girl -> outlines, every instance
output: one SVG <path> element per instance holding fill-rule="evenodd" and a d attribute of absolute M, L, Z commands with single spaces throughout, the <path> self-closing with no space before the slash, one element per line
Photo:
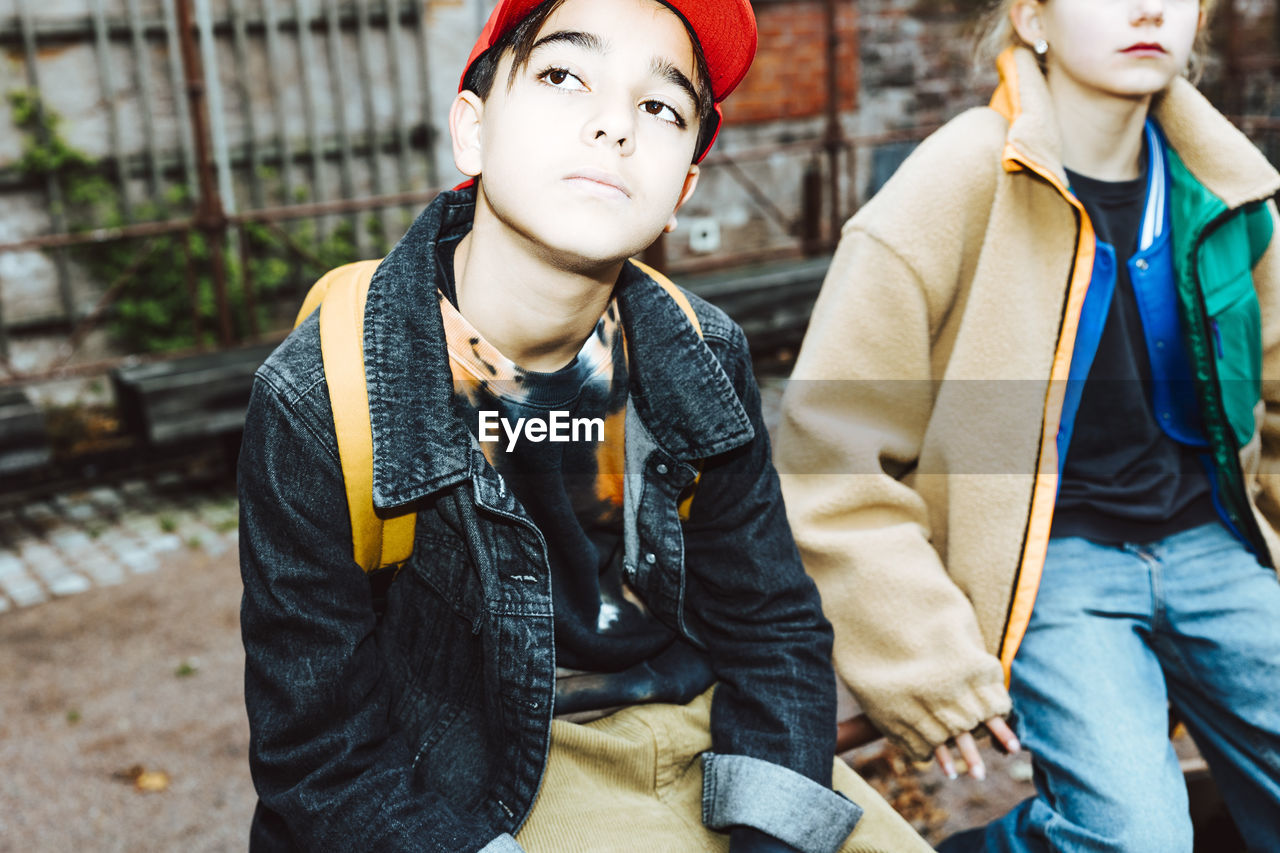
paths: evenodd
<path fill-rule="evenodd" d="M 1184 78 L 1213 0 L 1001 0 L 985 44 L 999 46 L 1000 83 L 989 107 L 965 112 L 924 142 L 887 186 L 846 225 L 785 399 L 778 465 L 794 530 L 836 630 L 836 667 L 880 729 L 919 759 L 932 756 L 954 777 L 953 745 L 978 779 L 984 772 L 971 733 L 984 725 L 1007 748 L 1033 751 L 1037 794 L 999 821 L 949 840 L 944 850 L 1191 851 L 1186 789 L 1166 731 L 1169 705 L 1193 732 L 1251 849 L 1280 850 L 1280 552 L 1280 386 L 1260 381 L 1280 371 L 1280 249 L 1274 236 L 1280 175 Z"/>

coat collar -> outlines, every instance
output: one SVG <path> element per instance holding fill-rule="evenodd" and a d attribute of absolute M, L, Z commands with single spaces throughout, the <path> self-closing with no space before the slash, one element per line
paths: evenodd
<path fill-rule="evenodd" d="M 454 403 L 452 380 L 436 289 L 441 277 L 435 249 L 440 238 L 462 236 L 471 226 L 474 213 L 474 189 L 441 193 L 420 215 L 372 275 L 364 318 L 364 354 L 373 438 L 373 494 L 375 507 L 386 508 L 407 504 L 468 477 L 473 458 L 473 439 Z M 654 280 L 629 263 L 618 281 L 618 300 L 629 347 L 629 390 L 638 414 L 659 446 L 677 460 L 690 462 L 730 450 L 751 440 L 754 431 L 727 374 L 677 305 Z"/>
<path fill-rule="evenodd" d="M 1166 139 L 1198 182 L 1232 208 L 1272 196 L 1280 189 L 1280 176 L 1256 147 L 1206 100 L 1189 81 L 1177 76 L 1153 101 L 1152 116 L 1165 133 Z M 1064 188 L 1068 185 L 1062 162 L 1060 134 L 1044 76 L 1033 53 L 1025 47 L 1008 47 L 996 61 L 1001 80 L 989 105 L 1011 122 L 1002 159 L 1008 172 L 1027 167 L 1052 175 Z"/>

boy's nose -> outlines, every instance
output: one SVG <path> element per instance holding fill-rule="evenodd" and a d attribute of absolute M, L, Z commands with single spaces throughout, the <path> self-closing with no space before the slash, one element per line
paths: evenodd
<path fill-rule="evenodd" d="M 603 108 L 589 119 L 583 128 L 588 142 L 598 145 L 618 146 L 622 155 L 630 155 L 635 149 L 635 133 L 634 110 L 628 105 L 625 109 L 618 106 Z"/>

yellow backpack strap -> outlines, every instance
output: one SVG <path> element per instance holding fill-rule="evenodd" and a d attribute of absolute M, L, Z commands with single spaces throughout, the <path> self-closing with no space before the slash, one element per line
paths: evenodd
<path fill-rule="evenodd" d="M 684 292 L 663 274 L 641 262 L 631 259 L 631 263 L 661 286 L 683 311 L 700 338 L 703 337 L 700 323 L 692 306 Z M 693 500 L 701 475 L 702 463 L 699 459 L 695 464 L 697 471 L 693 482 L 687 487 L 685 494 L 678 506 L 679 517 L 683 522 L 689 519 Z"/>
<path fill-rule="evenodd" d="M 631 258 L 631 263 L 661 286 L 683 311 L 700 338 L 702 337 L 701 325 L 691 304 L 683 291 L 664 275 L 651 267 Z"/>
<path fill-rule="evenodd" d="M 345 265 L 327 274 L 310 290 L 299 315 L 299 323 L 319 305 L 321 347 L 352 530 L 354 560 L 366 572 L 403 563 L 412 551 L 416 513 L 408 513 L 384 519 L 375 512 L 372 500 L 373 457 L 372 433 L 363 358 L 363 317 L 370 280 L 380 261 L 374 260 Z"/>

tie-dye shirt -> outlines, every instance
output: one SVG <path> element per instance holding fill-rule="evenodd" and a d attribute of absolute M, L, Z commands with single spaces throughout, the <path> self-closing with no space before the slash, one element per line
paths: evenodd
<path fill-rule="evenodd" d="M 438 293 L 458 405 L 489 462 L 520 501 L 545 539 L 551 572 L 558 671 L 556 705 L 557 715 L 600 710 L 638 702 L 681 699 L 694 685 L 704 689 L 710 682 L 705 661 L 669 628 L 656 620 L 625 582 L 622 569 L 622 519 L 625 413 L 628 389 L 626 339 L 615 300 L 611 302 L 573 361 L 554 373 L 527 372 L 490 345 L 458 311 L 444 292 Z M 499 419 L 514 428 L 521 418 L 554 424 L 552 412 L 563 418 L 562 434 L 570 440 L 533 440 L 524 431 L 515 440 Z"/>

